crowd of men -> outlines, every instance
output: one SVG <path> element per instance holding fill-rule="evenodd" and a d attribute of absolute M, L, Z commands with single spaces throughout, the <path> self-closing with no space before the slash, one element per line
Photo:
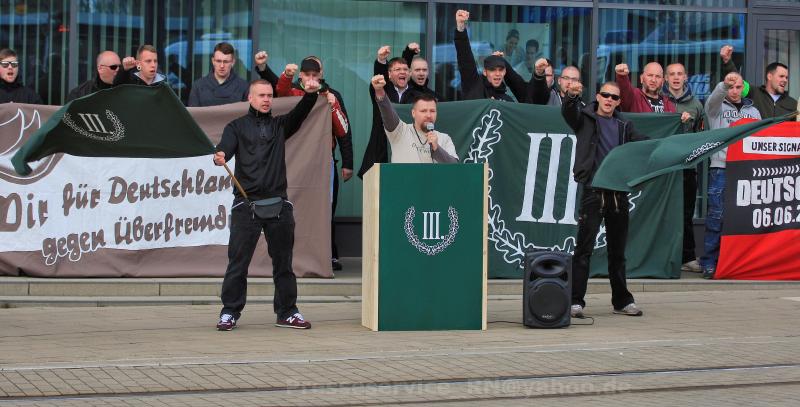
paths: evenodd
<path fill-rule="evenodd" d="M 583 84 L 580 69 L 572 64 L 561 69 L 556 79 L 553 61 L 538 57 L 539 43 L 526 43 L 524 60 L 518 43 L 520 34 L 510 30 L 504 48 L 485 58 L 479 71 L 468 34 L 469 11 L 457 10 L 455 17 L 454 43 L 461 82 L 461 99 L 494 99 L 499 101 L 560 106 L 564 121 L 574 130 L 577 140 L 573 176 L 581 187 L 577 239 L 573 260 L 572 317 L 583 317 L 590 260 L 599 226 L 605 221 L 608 243 L 608 269 L 614 313 L 633 316 L 643 315 L 626 285 L 625 245 L 628 227 L 628 198 L 625 192 L 591 187 L 594 173 L 610 151 L 621 144 L 646 139 L 620 112 L 679 113 L 684 133 L 727 127 L 740 118 L 770 118 L 798 111 L 798 102 L 787 94 L 788 66 L 778 62 L 767 65 L 763 84 L 744 95 L 745 83 L 732 61 L 733 47 L 725 46 L 719 51 L 724 75 L 703 106 L 687 85 L 688 71 L 679 61 L 663 67 L 659 62 L 646 63 L 635 86 L 627 63 L 615 66 L 615 80 L 603 83 L 592 100 L 582 100 Z M 353 176 L 352 132 L 342 96 L 325 81 L 322 59 L 309 55 L 298 64 L 287 64 L 279 76 L 270 68 L 266 51 L 254 54 L 255 70 L 260 78 L 249 83 L 235 74 L 236 52 L 230 44 L 222 42 L 213 49 L 211 73 L 193 82 L 187 106 L 213 106 L 249 100 L 249 113 L 227 124 L 213 161 L 219 166 L 236 156 L 235 175 L 242 181 L 243 193 L 234 191 L 228 266 L 223 283 L 219 330 L 233 330 L 246 302 L 247 269 L 260 234 L 265 232 L 274 269 L 276 326 L 305 329 L 311 327 L 296 307 L 297 285 L 290 267 L 295 228 L 291 202 L 286 197 L 285 140 L 293 135 L 312 108 L 318 94 L 328 99 L 332 122 L 331 153 L 339 146 L 342 159 L 341 177 L 345 182 Z M 375 162 L 450 163 L 459 159 L 450 135 L 435 130 L 437 103 L 443 100 L 429 85 L 429 66 L 418 43 L 409 43 L 400 56 L 391 58 L 391 46 L 383 45 L 377 51 L 369 88 L 373 109 L 371 135 L 357 176 L 362 177 Z M 705 278 L 713 278 L 719 252 L 726 151 L 716 153 L 710 161 L 704 256 L 697 262 L 692 227 L 698 173 L 693 169 L 684 170 L 684 220 L 683 271 L 702 272 Z M 96 75 L 69 92 L 68 101 L 124 83 L 155 87 L 166 79 L 158 70 L 158 51 L 151 45 L 142 45 L 134 55 L 121 58 L 113 51 L 102 51 L 96 58 Z M 18 81 L 19 62 L 13 49 L 0 49 L 0 102 L 42 103 L 37 94 Z M 271 114 L 273 97 L 303 96 L 292 112 L 279 117 Z M 252 206 L 272 198 L 280 201 L 272 215 L 259 218 Z M 335 213 L 340 176 L 335 159 L 331 164 L 331 205 Z M 392 104 L 411 104 L 412 123 L 401 122 Z M 332 223 L 332 269 L 340 270 Z M 517 72 L 526 70 L 532 75 L 526 79 Z"/>

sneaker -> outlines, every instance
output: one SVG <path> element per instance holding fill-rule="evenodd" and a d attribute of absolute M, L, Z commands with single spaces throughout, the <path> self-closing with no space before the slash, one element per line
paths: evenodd
<path fill-rule="evenodd" d="M 631 303 L 621 309 L 614 309 L 613 312 L 615 314 L 619 314 L 631 316 L 642 316 L 643 314 L 642 310 L 634 303 Z"/>
<path fill-rule="evenodd" d="M 311 324 L 304 320 L 303 316 L 298 311 L 292 315 L 284 319 L 278 319 L 275 326 L 280 327 L 286 328 L 303 329 L 307 329 L 311 328 Z"/>
<path fill-rule="evenodd" d="M 337 271 L 338 271 L 342 270 L 342 266 L 338 259 L 334 259 L 336 258 L 332 259 L 332 270 Z"/>
<path fill-rule="evenodd" d="M 703 270 L 703 272 L 702 277 L 705 279 L 712 279 L 714 278 L 715 270 L 714 268 L 707 268 Z"/>
<path fill-rule="evenodd" d="M 234 317 L 230 314 L 222 314 L 220 319 L 216 326 L 218 330 L 223 331 L 230 331 L 236 327 L 236 321 Z"/>
<path fill-rule="evenodd" d="M 698 273 L 702 272 L 701 266 L 699 264 L 697 260 L 693 260 L 683 264 L 681 267 L 681 271 Z"/>
<path fill-rule="evenodd" d="M 573 304 L 571 307 L 571 311 L 570 311 L 572 319 L 573 318 L 584 318 L 583 309 L 582 305 L 577 304 Z"/>

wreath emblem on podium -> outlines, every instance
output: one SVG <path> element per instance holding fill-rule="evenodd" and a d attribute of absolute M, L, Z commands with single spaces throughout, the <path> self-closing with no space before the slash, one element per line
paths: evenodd
<path fill-rule="evenodd" d="M 448 232 L 439 242 L 434 245 L 430 245 L 423 242 L 419 239 L 414 229 L 413 221 L 416 213 L 415 207 L 412 206 L 406 211 L 404 227 L 409 243 L 422 253 L 431 256 L 435 255 L 443 251 L 453 243 L 459 228 L 457 211 L 452 206 L 448 207 L 448 216 L 450 220 L 450 224 Z"/>
<path fill-rule="evenodd" d="M 525 235 L 508 229 L 502 217 L 502 208 L 492 197 L 492 187 L 490 181 L 488 196 L 488 240 L 502 256 L 503 260 L 509 264 L 515 264 L 519 267 L 523 266 L 525 252 L 532 250 L 552 250 L 572 253 L 576 243 L 575 237 L 571 236 L 566 237 L 561 245 L 557 244 L 550 246 L 537 245 L 533 242 L 528 242 Z M 463 163 L 480 163 L 489 162 L 489 159 L 494 152 L 492 146 L 500 142 L 502 135 L 499 131 L 503 125 L 500 110 L 492 109 L 480 119 L 480 124 L 472 131 L 472 142 Z M 605 227 L 602 225 L 596 239 L 595 248 L 606 246 Z M 629 197 L 631 212 L 635 207 L 635 199 L 641 195 L 641 190 L 638 193 Z M 490 164 L 488 175 L 489 182 L 493 177 L 493 171 Z"/>

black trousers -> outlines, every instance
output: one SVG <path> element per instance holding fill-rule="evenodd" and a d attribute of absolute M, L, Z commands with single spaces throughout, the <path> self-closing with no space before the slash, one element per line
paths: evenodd
<path fill-rule="evenodd" d="M 682 263 L 686 263 L 697 259 L 695 252 L 695 243 L 693 229 L 693 220 L 695 208 L 697 185 L 697 173 L 695 169 L 685 169 L 683 172 L 683 207 L 684 211 L 683 239 Z"/>
<path fill-rule="evenodd" d="M 628 291 L 626 283 L 626 269 L 625 250 L 629 220 L 628 215 L 629 210 L 628 193 L 594 188 L 583 185 L 580 203 L 578 224 L 577 241 L 573 256 L 572 304 L 586 305 L 584 299 L 587 289 L 590 266 L 590 259 L 595 246 L 595 240 L 602 222 L 605 221 L 608 259 L 608 273 L 612 291 L 612 303 L 615 309 L 621 309 L 634 301 L 633 295 Z"/>
<path fill-rule="evenodd" d="M 264 232 L 273 267 L 274 295 L 273 301 L 274 311 L 281 320 L 299 311 L 296 306 L 297 292 L 296 278 L 292 269 L 292 261 L 295 224 L 292 205 L 285 200 L 279 218 L 264 221 L 253 219 L 249 207 L 245 204 L 237 205 L 232 211 L 228 252 L 229 263 L 224 278 L 221 295 L 223 306 L 220 314 L 231 314 L 238 320 L 246 302 L 248 269 L 259 238 Z"/>

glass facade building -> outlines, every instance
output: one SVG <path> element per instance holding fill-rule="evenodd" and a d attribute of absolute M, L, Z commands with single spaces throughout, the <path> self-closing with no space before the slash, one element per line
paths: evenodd
<path fill-rule="evenodd" d="M 47 104 L 61 104 L 69 90 L 95 75 L 95 56 L 102 50 L 114 50 L 122 56 L 133 55 L 140 44 L 154 44 L 159 51 L 159 69 L 179 96 L 185 101 L 193 80 L 210 73 L 211 49 L 220 41 L 230 42 L 238 50 L 236 72 L 247 79 L 252 75 L 253 55 L 257 50 L 267 50 L 271 67 L 279 73 L 287 63 L 298 63 L 304 56 L 315 55 L 323 59 L 326 81 L 342 93 L 353 127 L 355 167 L 357 171 L 369 136 L 371 116 L 368 87 L 376 52 L 381 45 L 390 45 L 396 57 L 409 42 L 418 42 L 430 63 L 432 87 L 448 101 L 460 98 L 453 40 L 455 10 L 465 9 L 471 12 L 470 32 L 473 50 L 479 59 L 501 49 L 521 76 L 529 76 L 534 58 L 550 57 L 557 71 L 567 65 L 578 65 L 587 94 L 599 84 L 613 78 L 614 66 L 625 61 L 635 76 L 648 61 L 685 63 L 693 93 L 704 100 L 720 77 L 719 47 L 728 44 L 734 47 L 734 61 L 752 84 L 762 84 L 764 66 L 778 60 L 790 66 L 790 94 L 800 95 L 800 0 L 669 0 L 475 1 L 468 3 L 447 1 L 279 0 L 0 0 L 0 47 L 14 48 L 19 55 L 21 81 L 36 90 Z M 342 185 L 337 216 L 360 217 L 362 184 L 356 178 Z"/>

